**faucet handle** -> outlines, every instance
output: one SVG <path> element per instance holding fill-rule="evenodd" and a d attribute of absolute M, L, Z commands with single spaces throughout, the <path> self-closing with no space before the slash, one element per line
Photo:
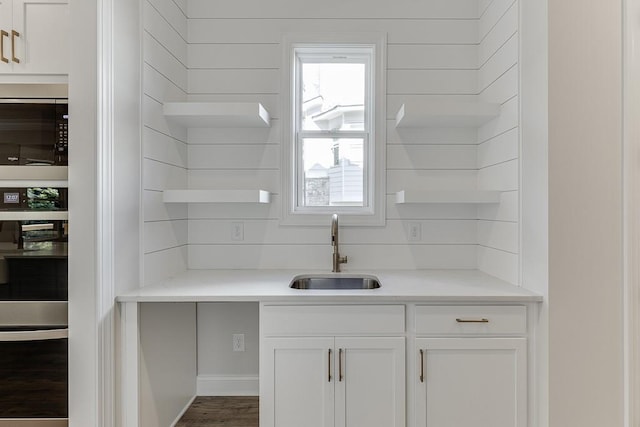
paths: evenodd
<path fill-rule="evenodd" d="M 343 256 L 345 257 L 340 257 L 339 259 L 339 263 L 346 263 L 344 264 L 348 263 L 348 256 Z"/>

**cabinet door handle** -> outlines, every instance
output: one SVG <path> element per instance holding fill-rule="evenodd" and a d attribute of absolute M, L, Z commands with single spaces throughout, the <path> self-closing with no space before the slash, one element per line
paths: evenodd
<path fill-rule="evenodd" d="M 3 62 L 8 63 L 9 61 L 4 55 L 4 38 L 9 36 L 7 35 L 9 35 L 6 31 L 2 30 L 0 32 L 0 60 Z"/>
<path fill-rule="evenodd" d="M 475 319 L 468 319 L 456 318 L 456 322 L 461 323 L 489 323 L 489 319 L 485 318 Z"/>
<path fill-rule="evenodd" d="M 422 349 L 419 350 L 420 354 L 420 374 L 419 378 L 421 383 L 424 383 L 424 350 Z"/>
<path fill-rule="evenodd" d="M 328 349 L 328 382 L 331 382 L 332 377 L 331 374 L 331 362 L 332 350 L 330 349 Z"/>
<path fill-rule="evenodd" d="M 342 359 L 343 349 L 339 349 L 339 381 L 340 383 L 343 379 L 342 366 Z"/>
<path fill-rule="evenodd" d="M 11 35 L 11 41 L 12 57 L 12 61 L 16 63 L 20 63 L 20 61 L 15 55 L 16 50 L 15 45 L 15 39 L 16 37 L 20 37 L 20 33 L 14 30 L 12 30 Z"/>

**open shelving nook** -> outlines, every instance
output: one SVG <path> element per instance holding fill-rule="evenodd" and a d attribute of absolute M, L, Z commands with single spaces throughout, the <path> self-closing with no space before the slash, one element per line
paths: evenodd
<path fill-rule="evenodd" d="M 270 114 L 261 103 L 255 102 L 165 102 L 163 106 L 163 113 L 167 120 L 174 123 L 187 128 L 270 128 Z M 181 189 L 163 190 L 163 203 L 248 203 L 267 204 L 271 202 L 270 193 L 264 190 L 237 190 Z"/>
<path fill-rule="evenodd" d="M 410 100 L 401 105 L 396 115 L 396 128 L 479 128 L 499 116 L 501 111 L 501 104 L 494 103 L 470 101 L 442 101 L 424 100 L 420 101 Z M 500 203 L 501 191 L 479 190 L 401 190 L 395 193 L 395 204 L 489 204 Z"/>

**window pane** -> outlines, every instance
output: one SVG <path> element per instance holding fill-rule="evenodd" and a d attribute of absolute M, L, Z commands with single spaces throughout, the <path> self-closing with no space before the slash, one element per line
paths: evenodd
<path fill-rule="evenodd" d="M 364 130 L 365 104 L 365 65 L 361 63 L 303 63 L 302 68 L 302 130 Z"/>
<path fill-rule="evenodd" d="M 363 178 L 364 142 L 362 138 L 304 138 L 302 142 L 303 178 L 301 199 L 300 204 L 304 206 L 363 206 L 364 183 Z"/>

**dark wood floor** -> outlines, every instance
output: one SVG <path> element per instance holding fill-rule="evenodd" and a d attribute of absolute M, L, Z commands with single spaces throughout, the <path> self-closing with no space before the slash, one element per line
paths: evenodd
<path fill-rule="evenodd" d="M 259 407 L 258 397 L 237 397 L 197 397 L 191 406 L 176 425 L 176 427 L 258 427 L 259 423 L 258 421 Z"/>

